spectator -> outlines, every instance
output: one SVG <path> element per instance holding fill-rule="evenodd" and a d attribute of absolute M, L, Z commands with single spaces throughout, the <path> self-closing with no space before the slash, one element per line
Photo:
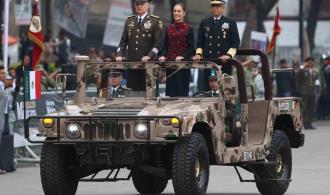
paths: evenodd
<path fill-rule="evenodd" d="M 23 57 L 22 64 L 16 68 L 16 90 L 19 91 L 19 89 L 22 85 L 21 84 L 23 76 L 23 68 L 26 71 L 31 71 L 32 69 L 31 59 L 30 55 L 26 55 Z"/>
<path fill-rule="evenodd" d="M 97 54 L 97 52 L 95 48 L 94 47 L 90 47 L 88 53 L 90 61 L 96 62 L 98 57 Z"/>
<path fill-rule="evenodd" d="M 5 92 L 6 78 L 6 72 L 3 66 L 0 66 L 0 109 L 0 144 L 2 140 L 2 135 L 8 135 L 9 133 L 8 122 L 9 104 L 9 103 L 6 91 Z M 4 170 L 2 170 L 1 166 L 0 169 L 0 174 L 4 174 L 7 172 Z"/>
<path fill-rule="evenodd" d="M 318 118 L 325 120 L 325 119 L 329 118 L 330 114 L 330 57 L 326 56 L 322 59 L 322 65 L 320 74 L 322 87 L 321 88 L 321 93 L 317 106 L 317 112 Z"/>
<path fill-rule="evenodd" d="M 297 75 L 297 83 L 299 83 L 299 86 L 297 86 L 298 92 L 302 98 L 303 104 L 303 117 L 304 125 L 305 129 L 316 129 L 312 126 L 313 116 L 314 118 L 315 98 L 315 82 L 318 78 L 318 74 L 314 67 L 315 67 L 315 63 L 314 58 L 310 57 L 306 59 L 305 60 L 305 61 L 302 69 L 300 69 Z"/>
<path fill-rule="evenodd" d="M 54 45 L 49 35 L 46 35 L 44 41 L 44 49 L 42 58 L 41 63 L 43 64 L 46 71 L 49 71 L 48 68 L 50 64 L 54 63 Z"/>
<path fill-rule="evenodd" d="M 57 71 L 52 72 L 54 73 L 48 74 L 48 72 L 44 69 L 42 64 L 39 64 L 36 69 L 37 70 L 42 72 L 41 86 L 41 90 L 43 91 L 47 91 L 50 88 L 55 88 L 56 86 L 55 79 L 54 79 L 56 75 L 59 72 Z"/>
<path fill-rule="evenodd" d="M 70 59 L 71 50 L 70 52 L 71 44 L 71 40 L 67 37 L 67 33 L 65 30 L 61 30 L 59 33 L 58 39 L 57 39 L 55 44 L 56 48 L 57 61 L 56 63 L 57 67 L 61 67 L 61 66 L 69 63 L 71 58 Z"/>
<path fill-rule="evenodd" d="M 165 37 L 162 50 L 162 54 L 159 60 L 162 61 L 168 60 L 169 61 L 180 61 L 186 59 L 190 59 L 194 54 L 194 35 L 192 26 L 183 21 L 186 14 L 186 8 L 184 4 L 178 2 L 173 9 L 173 13 L 174 23 L 168 26 L 166 30 Z M 190 70 L 188 69 L 184 69 L 179 71 L 170 69 L 166 71 L 166 76 L 173 75 L 167 78 L 166 83 L 166 95 L 171 97 L 182 96 L 187 96 L 189 92 Z"/>
<path fill-rule="evenodd" d="M 16 82 L 16 68 L 12 67 L 10 67 L 9 70 L 9 74 L 11 77 L 13 81 L 13 86 L 12 86 L 15 90 Z"/>
<path fill-rule="evenodd" d="M 287 72 L 277 72 L 275 77 L 277 89 L 277 96 L 280 97 L 289 97 L 293 95 L 292 93 L 293 87 L 293 76 L 291 72 L 285 71 Z M 288 65 L 287 61 L 285 59 L 281 59 L 279 63 L 279 68 L 281 69 L 285 69 L 289 68 Z"/>
<path fill-rule="evenodd" d="M 16 116 L 13 110 L 12 111 L 13 99 L 13 95 L 15 90 L 14 85 L 14 81 L 12 76 L 8 75 L 6 77 L 6 91 L 8 99 L 9 105 L 9 114 L 8 112 L 9 119 L 8 117 L 9 125 L 9 132 L 12 133 L 13 133 L 13 127 L 14 123 L 16 120 Z"/>
<path fill-rule="evenodd" d="M 257 67 L 256 75 L 254 79 L 256 95 L 257 100 L 258 99 L 263 99 L 264 97 L 265 90 L 264 85 L 264 83 L 261 72 L 261 64 L 259 63 Z"/>

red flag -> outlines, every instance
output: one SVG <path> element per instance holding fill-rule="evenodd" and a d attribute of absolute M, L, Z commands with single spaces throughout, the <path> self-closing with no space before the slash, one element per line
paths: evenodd
<path fill-rule="evenodd" d="M 33 43 L 32 62 L 32 69 L 36 69 L 35 68 L 38 64 L 42 55 L 44 49 L 43 36 L 41 26 L 41 22 L 39 14 L 38 5 L 38 1 L 36 1 L 34 5 L 33 14 L 31 21 L 30 27 L 29 28 L 28 37 Z"/>
<path fill-rule="evenodd" d="M 279 7 L 277 7 L 276 10 L 276 14 L 273 30 L 273 34 L 270 42 L 268 46 L 267 51 L 268 54 L 271 53 L 274 48 L 276 44 L 276 41 L 277 37 L 281 32 L 281 28 L 279 22 L 280 24 L 280 18 Z"/>

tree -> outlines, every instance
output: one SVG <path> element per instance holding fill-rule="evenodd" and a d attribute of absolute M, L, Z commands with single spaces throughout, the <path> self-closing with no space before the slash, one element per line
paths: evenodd
<path fill-rule="evenodd" d="M 277 2 L 279 1 L 277 0 L 250 0 L 246 1 L 240 0 L 236 0 L 236 4 L 243 3 L 248 11 L 245 12 L 246 24 L 242 40 L 242 44 L 241 47 L 244 48 L 249 48 L 250 46 L 250 41 L 251 31 L 256 30 L 260 32 L 265 32 L 265 28 L 263 24 L 264 20 L 268 18 L 267 17 L 269 13 Z M 235 10 L 232 11 L 235 13 Z"/>
<path fill-rule="evenodd" d="M 322 0 L 315 0 L 311 1 L 309 13 L 307 20 L 307 32 L 310 49 L 310 52 L 313 53 L 313 49 L 315 48 L 315 43 L 314 38 L 315 40 L 315 34 L 317 23 L 318 18 L 320 10 L 321 4 L 322 4 Z"/>

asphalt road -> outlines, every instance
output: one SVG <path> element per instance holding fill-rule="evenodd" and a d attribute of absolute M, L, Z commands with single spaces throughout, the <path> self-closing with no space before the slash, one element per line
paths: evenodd
<path fill-rule="evenodd" d="M 306 142 L 303 148 L 293 149 L 293 171 L 292 180 L 287 195 L 310 195 L 314 194 L 321 195 L 329 195 L 330 193 L 330 132 L 330 121 L 315 123 L 316 130 L 305 131 L 306 137 Z M 15 173 L 8 173 L 5 175 L 0 175 L 0 195 L 39 195 L 43 194 L 39 173 L 39 168 L 37 165 L 17 169 Z M 213 195 L 259 195 L 258 191 L 254 183 L 240 183 L 233 168 L 231 167 L 211 167 L 211 172 L 208 190 L 208 194 Z M 124 181 L 115 183 L 80 183 L 77 192 L 78 195 L 133 195 L 137 194 L 131 181 Z M 172 184 L 170 181 L 163 194 L 169 195 L 174 194 Z M 245 176 L 251 178 L 251 174 L 244 173 Z"/>

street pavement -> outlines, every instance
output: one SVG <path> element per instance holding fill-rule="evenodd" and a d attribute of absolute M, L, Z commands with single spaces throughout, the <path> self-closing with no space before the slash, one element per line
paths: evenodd
<path fill-rule="evenodd" d="M 317 129 L 305 131 L 306 137 L 305 147 L 293 150 L 293 167 L 292 182 L 288 190 L 287 195 L 329 195 L 330 193 L 330 132 L 330 121 L 315 122 Z M 17 168 L 16 172 L 4 175 L 0 175 L 0 195 L 42 195 L 43 193 L 40 180 L 39 167 L 36 165 L 27 167 Z M 208 190 L 208 194 L 213 195 L 259 195 L 258 191 L 254 183 L 240 183 L 235 171 L 232 167 L 218 167 L 212 166 Z M 125 181 L 114 183 L 80 183 L 77 192 L 78 195 L 134 195 L 138 194 L 135 189 L 131 181 Z M 172 184 L 170 181 L 164 192 L 165 195 L 170 195 L 174 194 Z M 243 172 L 244 177 L 252 178 L 250 173 Z"/>

